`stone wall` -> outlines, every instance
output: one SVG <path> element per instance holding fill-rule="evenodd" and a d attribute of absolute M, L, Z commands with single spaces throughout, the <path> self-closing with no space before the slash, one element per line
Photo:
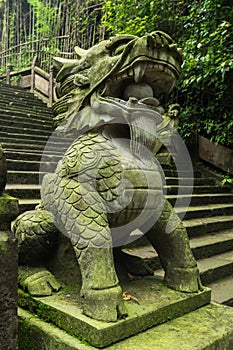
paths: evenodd
<path fill-rule="evenodd" d="M 18 348 L 17 343 L 17 326 L 18 322 L 17 317 L 17 303 L 18 277 L 18 268 L 17 239 L 15 238 L 10 230 L 10 223 L 18 215 L 18 203 L 17 199 L 10 197 L 4 193 L 5 181 L 1 181 L 0 188 L 0 346 L 1 350 L 15 350 Z M 6 176 L 6 166 L 4 156 L 0 147 L 0 176 L 3 180 Z"/>

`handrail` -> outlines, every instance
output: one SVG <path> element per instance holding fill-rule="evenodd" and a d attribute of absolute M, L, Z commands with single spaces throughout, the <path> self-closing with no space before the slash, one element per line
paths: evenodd
<path fill-rule="evenodd" d="M 205 137 L 199 135 L 198 142 L 199 148 L 198 150 L 199 158 L 211 164 L 216 168 L 221 169 L 221 170 L 230 174 L 233 175 L 233 150 L 227 147 L 223 146 L 219 144 L 215 144 Z"/>
<path fill-rule="evenodd" d="M 6 84 L 19 86 L 28 90 L 36 95 L 45 102 L 51 107 L 54 101 L 54 97 L 53 88 L 54 87 L 53 66 L 50 67 L 49 73 L 43 70 L 41 67 L 37 66 L 37 57 L 34 57 L 33 62 L 31 66 L 17 71 L 12 71 L 12 68 L 9 64 L 5 73 L 0 75 L 0 81 L 4 81 Z"/>
<path fill-rule="evenodd" d="M 53 59 L 54 55 L 66 58 L 75 58 L 76 54 L 62 50 L 66 46 L 62 40 L 69 41 L 71 36 L 67 35 L 62 35 L 52 38 L 47 38 L 37 39 L 19 44 L 0 52 L 0 67 L 6 67 L 6 73 L 0 74 L 0 81 L 5 81 L 7 84 L 18 85 L 33 92 L 46 102 L 51 106 L 54 100 L 53 86 L 54 82 L 53 71 Z M 56 50 L 52 52 L 51 47 L 60 47 L 62 51 Z M 32 62 L 32 66 L 30 63 L 24 68 L 23 67 L 22 62 Z M 44 48 L 45 43 L 49 43 Z M 54 46 L 50 46 L 52 42 Z M 22 67 L 19 69 L 16 67 Z"/>

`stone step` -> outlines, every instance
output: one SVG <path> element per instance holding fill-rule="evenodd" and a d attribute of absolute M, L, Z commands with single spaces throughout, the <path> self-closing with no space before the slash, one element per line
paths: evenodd
<path fill-rule="evenodd" d="M 43 161 L 48 162 L 48 161 L 57 162 L 61 159 L 63 155 L 60 151 L 54 150 L 46 150 L 46 154 L 44 150 L 44 149 L 39 150 L 37 149 L 30 149 L 28 146 L 28 149 L 22 149 L 22 153 L 20 149 L 15 149 L 8 147 L 10 148 L 4 148 L 4 153 L 7 154 L 7 158 L 6 156 L 7 161 L 14 161 L 18 160 L 19 162 L 23 162 L 29 160 L 31 161 L 35 161 L 39 162 L 43 160 Z"/>
<path fill-rule="evenodd" d="M 1 82 L 0 85 L 0 92 L 5 93 L 7 93 L 11 96 L 19 97 L 20 96 L 24 97 L 25 100 L 25 97 L 32 98 L 39 101 L 39 102 L 43 103 L 42 101 L 35 96 L 29 91 L 24 89 L 24 88 L 17 86 L 10 85 Z"/>
<path fill-rule="evenodd" d="M 212 283 L 222 279 L 233 275 L 233 257 L 232 250 L 218 254 L 213 255 L 213 256 L 201 259 L 197 261 L 198 266 L 200 271 L 200 274 L 203 285 L 208 286 Z M 164 276 L 164 271 L 163 269 L 159 269 L 155 271 L 155 275 L 162 277 Z"/>
<path fill-rule="evenodd" d="M 46 151 L 46 154 L 43 154 L 43 152 L 34 150 L 27 151 L 25 150 L 5 150 L 5 155 L 8 163 L 10 160 L 14 161 L 18 160 L 19 162 L 23 161 L 31 161 L 40 162 L 43 155 L 43 160 L 48 162 L 53 161 L 51 162 L 55 161 L 56 163 L 61 159 L 62 155 L 61 153 L 59 154 L 53 154 L 55 153 L 48 154 Z"/>
<path fill-rule="evenodd" d="M 37 97 L 31 93 L 29 92 L 24 91 L 22 92 L 18 91 L 14 91 L 10 92 L 6 90 L 2 90 L 1 86 L 0 88 L 0 93 L 2 97 L 1 103 L 4 104 L 4 103 L 9 104 L 12 102 L 20 104 L 22 103 L 23 104 L 27 103 L 28 107 L 30 105 L 36 106 L 33 108 L 42 108 L 46 109 L 47 108 L 50 112 L 51 110 L 47 105 L 47 104 Z"/>
<path fill-rule="evenodd" d="M 229 229 L 229 230 L 222 231 L 209 234 L 194 238 L 193 237 L 190 241 L 190 245 L 196 259 L 198 260 L 206 258 L 229 251 L 233 251 L 233 229 Z"/>
<path fill-rule="evenodd" d="M 50 162 L 55 163 L 62 157 L 55 155 L 46 155 L 41 152 L 41 155 L 32 153 L 22 153 L 21 151 L 17 152 L 12 152 L 6 151 L 5 153 L 8 160 L 7 162 L 9 170 L 18 170 L 22 169 L 27 170 L 39 171 L 41 165 L 39 164 L 41 159 L 42 153 L 43 155 L 43 161 L 47 161 Z M 187 190 L 185 186 L 183 187 L 179 188 L 179 192 L 184 192 L 192 193 L 192 188 L 194 193 L 198 193 L 202 192 L 205 193 L 210 192 L 211 189 L 214 189 L 215 192 L 227 192 L 230 190 L 226 187 L 214 186 L 197 186 L 191 187 L 187 186 Z M 165 186 L 166 193 L 170 195 L 173 191 L 173 187 L 175 192 L 178 190 L 178 186 L 174 186 L 170 185 L 171 186 Z M 60 146 L 60 141 L 55 138 L 52 140 L 55 142 L 51 142 L 51 145 L 58 143 Z M 70 145 L 69 141 L 65 140 L 64 144 L 63 142 L 64 149 Z M 23 163 L 18 160 L 22 159 Z M 46 169 L 46 163 L 45 166 L 43 169 Z M 66 141 L 66 147 L 64 145 Z M 39 143 L 42 144 L 42 141 Z M 167 183 L 167 177 L 166 180 Z M 54 165 L 53 168 L 54 170 Z"/>
<path fill-rule="evenodd" d="M 224 186 L 211 185 L 213 186 L 182 186 L 170 185 L 164 187 L 166 192 L 168 195 L 179 194 L 189 194 L 193 193 L 195 194 L 214 193 L 228 193 L 232 191 L 232 188 L 230 187 Z"/>
<path fill-rule="evenodd" d="M 37 129 L 36 126 L 32 128 L 27 127 L 21 128 L 19 128 L 13 125 L 3 125 L 5 126 L 1 126 L 1 132 L 4 132 L 10 134 L 16 134 L 20 135 L 25 134 L 30 134 L 33 139 L 34 134 L 35 135 L 42 135 L 47 136 L 48 139 L 52 132 L 52 128 L 51 130 L 46 130 L 44 127 L 40 129 L 41 128 Z"/>
<path fill-rule="evenodd" d="M 104 348 L 107 350 L 193 350 L 232 350 L 233 326 L 233 312 L 232 308 L 214 303 L 211 303 L 196 310 L 140 333 L 136 335 Z M 49 350 L 61 349 L 68 350 L 91 350 L 98 349 L 68 334 L 52 324 L 44 321 L 29 312 L 19 308 L 19 350 L 31 349 L 36 350 L 41 350 L 41 344 L 49 344 Z"/>
<path fill-rule="evenodd" d="M 38 135 L 33 135 L 25 133 L 20 134 L 18 133 L 9 133 L 2 131 L 0 131 L 0 136 L 1 142 L 15 140 L 17 140 L 23 143 L 26 142 L 34 143 L 37 142 L 41 144 L 42 143 L 46 144 L 47 143 L 57 143 L 63 147 L 63 145 L 67 145 L 69 146 L 71 144 L 68 138 L 63 137 L 59 137 L 59 136 L 55 134 L 51 134 L 49 137 L 46 135 L 36 134 Z"/>
<path fill-rule="evenodd" d="M 200 237 L 192 238 L 190 240 L 190 245 L 193 253 L 196 259 L 207 259 L 217 254 L 225 253 L 233 250 L 233 229 L 222 231 L 212 234 L 207 234 Z M 132 247 L 132 246 L 124 248 L 126 252 L 139 257 L 149 264 L 149 266 L 159 274 L 165 274 L 161 268 L 160 261 L 157 253 L 152 246 L 148 243 L 148 244 L 144 246 L 138 246 Z"/>
<path fill-rule="evenodd" d="M 31 96 L 26 98 L 21 96 L 17 96 L 17 95 L 12 98 L 12 94 L 8 94 L 5 92 L 1 94 L 0 109 L 2 109 L 5 107 L 13 108 L 18 109 L 19 107 L 23 107 L 23 106 L 29 110 L 38 111 L 38 112 L 42 111 L 46 112 L 52 116 L 53 114 L 52 109 L 50 108 L 44 103 L 40 100 L 38 100 L 32 93 Z"/>
<path fill-rule="evenodd" d="M 42 350 L 41 344 L 45 344 L 46 348 L 51 350 L 63 350 L 95 350 L 96 348 L 84 343 L 83 341 L 76 338 L 64 331 L 55 326 L 51 323 L 43 321 L 39 318 L 31 313 L 20 308 L 18 308 L 19 324 L 19 339 L 18 344 L 19 350 L 24 350 L 28 349 L 35 350 Z M 49 344 L 49 349 L 46 345 Z"/>
<path fill-rule="evenodd" d="M 25 110 L 25 113 L 23 109 L 21 110 L 12 109 L 8 108 L 3 108 L 5 109 L 0 109 L 0 117 L 3 118 L 3 119 L 9 117 L 7 118 L 16 117 L 21 118 L 22 121 L 31 119 L 38 120 L 43 120 L 49 123 L 53 123 L 53 119 L 51 115 L 46 113 L 46 111 L 45 110 L 42 114 L 42 111 L 37 113 L 32 110 L 30 111 Z"/>
<path fill-rule="evenodd" d="M 54 151 L 57 153 L 65 152 L 65 150 L 71 145 L 69 144 L 62 144 L 58 141 L 49 141 L 46 145 L 46 142 L 37 140 L 29 140 L 25 139 L 25 140 L 10 138 L 1 138 L 1 142 L 3 149 L 7 149 L 15 147 L 17 149 L 24 148 L 22 149 L 26 148 L 29 150 L 35 150 L 42 151 L 44 155 L 45 154 L 49 151 Z"/>
<path fill-rule="evenodd" d="M 31 105 L 36 107 L 33 108 L 39 108 L 46 109 L 51 112 L 52 112 L 45 102 L 44 102 L 39 98 L 29 91 L 24 89 L 20 90 L 16 87 L 7 88 L 10 86 L 5 87 L 1 86 L 0 87 L 0 93 L 2 98 L 1 103 L 5 103 L 3 102 L 26 104 Z"/>
<path fill-rule="evenodd" d="M 201 274 L 201 278 L 204 285 L 209 285 L 209 284 L 229 276 L 233 276 L 233 256 L 232 251 L 228 251 L 211 257 L 199 260 L 198 259 L 198 264 Z"/>
<path fill-rule="evenodd" d="M 41 180 L 46 173 L 47 172 L 41 173 L 40 174 L 36 171 L 17 171 L 9 170 L 7 174 L 7 183 L 10 184 L 39 184 L 40 180 L 41 177 Z"/>
<path fill-rule="evenodd" d="M 34 102 L 27 101 L 27 104 L 23 105 L 23 104 L 18 103 L 18 105 L 15 104 L 14 106 L 7 104 L 3 102 L 2 105 L 0 102 L 0 115 L 3 116 L 7 114 L 8 115 L 18 115 L 24 117 L 37 117 L 38 119 L 42 118 L 49 121 L 53 120 L 54 116 L 54 114 L 47 108 L 43 108 L 45 107 L 37 105 L 39 106 L 34 107 Z"/>
<path fill-rule="evenodd" d="M 228 221 L 221 221 L 221 216 L 224 216 L 225 218 L 232 217 L 233 211 L 233 203 L 228 203 L 224 204 L 219 204 L 207 206 L 197 207 L 189 207 L 185 215 L 185 208 L 176 208 L 176 212 L 184 221 L 185 225 L 189 226 L 191 224 L 187 221 L 194 219 L 194 218 L 198 220 L 201 216 L 202 223 L 197 224 L 195 220 L 194 228 L 187 227 L 190 237 L 196 237 L 196 235 L 211 232 L 214 230 L 222 229 L 222 227 L 227 225 L 227 227 L 231 226 L 231 218 L 228 223 Z M 28 178 L 26 172 L 21 172 L 14 175 L 8 176 L 8 184 L 11 184 L 11 190 L 13 189 L 14 185 L 13 180 L 17 179 L 22 181 L 21 184 L 30 184 L 30 180 L 34 184 L 39 184 L 39 175 L 35 172 L 29 172 Z M 22 196 L 24 193 L 25 198 L 29 198 L 26 189 L 25 191 L 21 190 L 23 192 L 14 192 L 19 193 L 20 197 L 18 198 L 23 198 Z M 215 221 L 206 223 L 204 219 L 209 217 L 214 218 Z M 13 196 L 19 197 L 11 191 L 10 194 Z M 54 162 L 54 168 L 56 165 Z"/>
<path fill-rule="evenodd" d="M 7 126 L 9 126 L 21 128 L 35 128 L 39 130 L 41 129 L 44 130 L 51 132 L 53 131 L 53 127 L 52 122 L 50 122 L 46 120 L 38 120 L 31 118 L 26 119 L 18 116 L 6 116 L 4 117 L 0 116 L 0 125 Z"/>
<path fill-rule="evenodd" d="M 1 118 L 6 118 L 6 116 L 13 116 L 17 117 L 17 116 L 21 118 L 26 119 L 32 118 L 36 120 L 44 120 L 48 122 L 52 122 L 53 120 L 54 115 L 53 114 L 52 115 L 50 110 L 42 109 L 40 111 L 34 110 L 31 108 L 29 103 L 29 109 L 26 109 L 24 106 L 15 108 L 8 108 L 7 106 L 0 108 L 0 114 Z"/>
<path fill-rule="evenodd" d="M 46 106 L 38 104 L 32 100 L 22 101 L 24 100 L 17 100 L 11 101 L 13 100 L 7 100 L 4 96 L 0 96 L 3 98 L 0 103 L 0 114 L 6 110 L 14 112 L 15 111 L 21 112 L 25 111 L 26 114 L 29 114 L 34 113 L 34 114 L 39 116 L 40 114 L 47 115 L 47 118 L 52 119 L 53 119 L 54 116 L 52 110 L 50 109 Z"/>
<path fill-rule="evenodd" d="M 175 211 L 179 217 L 186 220 L 191 219 L 209 217 L 213 216 L 228 215 L 233 215 L 233 203 L 226 203 L 220 204 L 216 203 L 218 204 L 211 204 L 200 206 L 191 206 L 187 208 L 188 207 L 177 207 L 176 206 Z"/>
<path fill-rule="evenodd" d="M 37 142 L 39 143 L 43 142 L 45 145 L 49 137 L 46 135 L 40 135 L 40 133 L 39 133 L 36 135 L 32 135 L 25 133 L 20 134 L 18 133 L 10 133 L 3 131 L 1 131 L 0 134 L 0 140 L 1 138 L 2 142 L 16 140 L 19 142 L 28 142 L 33 143 Z"/>
<path fill-rule="evenodd" d="M 42 154 L 44 150 L 44 145 L 28 144 L 17 143 L 13 141 L 14 142 L 2 142 L 2 147 L 4 150 L 4 151 L 8 152 L 17 150 L 18 152 L 21 148 L 23 152 L 34 152 L 38 154 Z"/>
<path fill-rule="evenodd" d="M 166 166 L 162 166 L 164 172 L 166 176 L 166 177 L 185 178 L 198 178 L 202 177 L 202 175 L 201 171 L 197 170 L 194 170 L 193 172 L 182 170 L 178 171 L 175 169 L 167 168 Z"/>
<path fill-rule="evenodd" d="M 233 203 L 233 194 L 231 193 L 212 193 L 208 194 L 201 194 L 185 195 L 187 194 L 181 195 L 167 195 L 166 197 L 169 201 L 175 208 L 179 207 L 183 207 L 189 205 L 193 206 L 198 205 L 224 203 Z"/>
<path fill-rule="evenodd" d="M 211 289 L 212 300 L 215 302 L 226 305 L 233 306 L 233 276 L 231 276 L 219 280 L 208 285 Z"/>
<path fill-rule="evenodd" d="M 42 144 L 32 144 L 29 142 L 20 143 L 16 143 L 16 140 L 11 142 L 9 141 L 3 142 L 1 143 L 4 150 L 9 151 L 22 150 L 22 152 L 32 152 L 30 151 L 36 152 L 39 154 L 43 153 L 45 149 L 45 144 L 41 143 Z M 52 154 L 58 155 L 61 154 L 62 149 L 60 144 L 58 143 L 49 143 L 47 147 L 46 148 L 46 155 Z"/>
<path fill-rule="evenodd" d="M 33 201 L 36 199 L 40 199 L 40 193 L 41 185 L 37 184 L 7 184 L 5 189 L 7 194 L 13 197 L 20 199 L 24 199 L 31 200 L 33 205 Z"/>
<path fill-rule="evenodd" d="M 5 126 L 1 128 L 0 135 L 0 139 L 2 140 L 3 138 L 11 140 L 14 139 L 20 139 L 23 143 L 23 140 L 27 139 L 32 141 L 32 143 L 34 143 L 33 141 L 38 139 L 44 141 L 44 143 L 51 142 L 59 142 L 62 146 L 62 144 L 66 144 L 70 145 L 73 141 L 73 137 L 66 137 L 51 130 L 43 127 L 43 129 L 39 129 L 21 128 L 19 132 L 17 127 L 13 126 L 7 127 Z"/>
<path fill-rule="evenodd" d="M 24 171 L 31 171 L 36 172 L 40 171 L 45 172 L 54 172 L 55 168 L 56 168 L 57 162 L 52 159 L 49 159 L 51 160 L 47 162 L 41 161 L 25 161 L 21 162 L 17 160 L 7 160 L 7 169 L 18 172 L 16 171 L 21 171 L 22 168 L 23 170 Z"/>
<path fill-rule="evenodd" d="M 215 185 L 216 183 L 215 179 L 213 178 L 202 177 L 198 178 L 186 178 L 170 177 L 166 177 L 166 185 L 169 186 L 179 185 L 180 186 L 189 186 L 194 184 L 194 185 L 198 186 L 203 185 L 207 186 L 211 185 Z"/>
<path fill-rule="evenodd" d="M 42 172 L 53 172 L 56 166 L 57 162 L 62 156 L 62 154 L 54 154 L 50 155 L 45 153 L 44 152 L 42 162 L 41 159 L 41 151 L 37 154 L 31 153 L 22 153 L 20 151 L 16 152 L 16 157 L 22 157 L 24 161 L 17 159 L 7 159 L 7 165 L 9 172 L 9 183 L 13 183 L 12 176 L 14 176 L 19 179 L 23 173 L 24 178 L 27 177 L 27 173 L 25 171 L 29 171 L 35 173 L 41 169 Z M 224 207 L 225 206 L 221 205 L 217 207 L 210 203 L 210 207 L 204 206 L 196 208 L 197 207 L 182 207 L 184 198 L 180 194 L 179 196 L 167 195 L 166 197 L 170 200 L 174 206 L 177 197 L 181 203 L 177 202 L 175 206 L 176 212 L 183 218 L 184 216 L 184 212 L 187 211 L 185 218 L 189 218 L 192 217 L 197 218 L 199 213 L 204 214 L 200 216 L 210 216 L 209 214 L 213 215 L 212 208 L 217 214 L 218 210 L 223 213 L 224 211 Z M 218 197 L 216 193 L 211 196 L 211 203 L 228 202 L 233 202 L 233 194 L 223 193 L 222 194 L 223 190 Z M 210 197 L 198 197 L 194 194 L 191 201 L 191 204 L 197 204 L 194 200 L 200 198 L 200 202 L 208 204 Z M 52 144 L 49 147 L 51 150 L 56 149 L 56 143 Z M 229 204 L 226 208 L 229 214 L 231 209 Z M 30 145 L 30 148 L 38 148 L 38 145 Z M 7 150 L 6 154 L 6 158 L 11 152 Z M 221 188 L 226 192 L 229 190 L 226 188 Z M 186 200 L 190 198 L 190 196 L 185 195 Z M 196 187 L 194 187 L 194 193 L 196 192 Z M 212 187 L 216 190 L 219 187 Z M 24 160 L 29 158 L 29 156 L 31 160 Z M 203 186 L 203 192 L 206 187 Z M 214 197 L 217 199 L 214 202 Z M 21 184 L 21 181 L 17 182 Z M 25 169 L 23 171 L 20 169 Z M 17 174 L 19 171 L 19 175 Z"/>
<path fill-rule="evenodd" d="M 35 208 L 39 203 L 40 205 L 40 199 L 35 198 L 33 199 L 19 199 L 19 214 L 20 214 L 26 211 L 35 209 Z"/>
<path fill-rule="evenodd" d="M 233 215 L 229 215 L 225 216 L 221 215 L 223 216 L 218 216 L 203 218 L 199 218 L 191 219 L 183 221 L 184 224 L 187 230 L 189 237 L 194 237 L 210 233 L 233 228 Z"/>
<path fill-rule="evenodd" d="M 160 154 L 156 154 L 156 158 L 159 160 L 160 164 L 162 164 L 167 167 L 170 168 L 174 168 L 175 165 L 172 157 L 169 153 L 158 153 Z"/>

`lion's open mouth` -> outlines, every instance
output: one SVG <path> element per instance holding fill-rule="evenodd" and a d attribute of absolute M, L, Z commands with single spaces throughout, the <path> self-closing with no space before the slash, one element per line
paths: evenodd
<path fill-rule="evenodd" d="M 163 109 L 159 104 L 157 97 L 160 93 L 168 93 L 173 88 L 176 81 L 176 77 L 178 73 L 174 62 L 160 61 L 145 57 L 141 57 L 134 60 L 131 64 L 124 67 L 116 74 L 112 75 L 106 83 L 102 93 L 102 97 L 116 100 L 117 99 L 124 103 L 128 101 L 146 105 L 149 108 L 153 109 L 161 114 L 165 113 Z M 170 61 L 175 59 L 172 56 Z"/>
<path fill-rule="evenodd" d="M 142 104 L 146 107 L 153 109 L 161 114 L 164 114 L 164 109 L 161 107 L 157 98 L 158 94 L 165 92 L 168 93 L 173 87 L 176 81 L 175 70 L 176 68 L 170 63 L 158 63 L 157 61 L 143 57 L 143 59 L 137 59 L 129 66 L 127 66 L 122 69 L 116 74 L 112 75 L 109 80 L 105 82 L 105 85 L 101 92 L 102 97 L 113 101 L 118 101 L 124 104 Z"/>
<path fill-rule="evenodd" d="M 99 90 L 96 96 L 97 100 L 94 97 L 92 107 L 98 113 L 110 114 L 114 120 L 120 120 L 121 116 L 127 123 L 130 129 L 131 149 L 132 153 L 142 159 L 146 158 L 145 150 L 153 151 L 156 141 L 156 126 L 161 123 L 164 110 L 155 96 L 159 93 L 170 90 L 171 86 L 176 80 L 175 76 L 171 69 L 162 64 L 146 61 L 148 62 L 136 60 L 130 67 L 119 71 L 118 73 L 110 77 Z"/>
<path fill-rule="evenodd" d="M 119 97 L 121 96 L 121 91 L 125 89 L 126 86 L 133 83 L 137 84 L 140 83 L 144 83 L 150 85 L 153 91 L 153 95 L 156 96 L 163 92 L 168 93 L 173 88 L 176 81 L 176 77 L 178 73 L 176 67 L 170 62 L 154 60 L 144 57 L 136 59 L 135 58 L 134 62 L 120 70 L 117 74 L 115 74 L 110 77 L 109 84 L 112 88 L 112 92 Z"/>

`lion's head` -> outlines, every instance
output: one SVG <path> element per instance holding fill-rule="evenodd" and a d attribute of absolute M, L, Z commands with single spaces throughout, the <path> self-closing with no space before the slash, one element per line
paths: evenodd
<path fill-rule="evenodd" d="M 85 126 L 94 127 L 98 122 L 98 120 L 90 120 L 86 115 L 82 116 L 79 112 L 83 109 L 91 104 L 91 96 L 96 93 L 101 98 L 110 101 L 111 99 L 115 101 L 120 100 L 123 104 L 131 97 L 144 102 L 148 105 L 158 106 L 156 98 L 161 92 L 170 92 L 173 88 L 179 75 L 180 69 L 182 62 L 182 55 L 181 51 L 167 34 L 159 31 L 155 31 L 140 38 L 132 35 L 119 35 L 103 41 L 87 50 L 76 47 L 77 59 L 69 60 L 65 59 L 55 58 L 55 64 L 58 70 L 56 81 L 56 93 L 58 100 L 54 106 L 54 111 L 56 115 L 55 124 L 58 125 L 65 121 L 70 124 L 70 120 L 77 119 L 75 125 L 78 130 L 82 130 Z"/>

